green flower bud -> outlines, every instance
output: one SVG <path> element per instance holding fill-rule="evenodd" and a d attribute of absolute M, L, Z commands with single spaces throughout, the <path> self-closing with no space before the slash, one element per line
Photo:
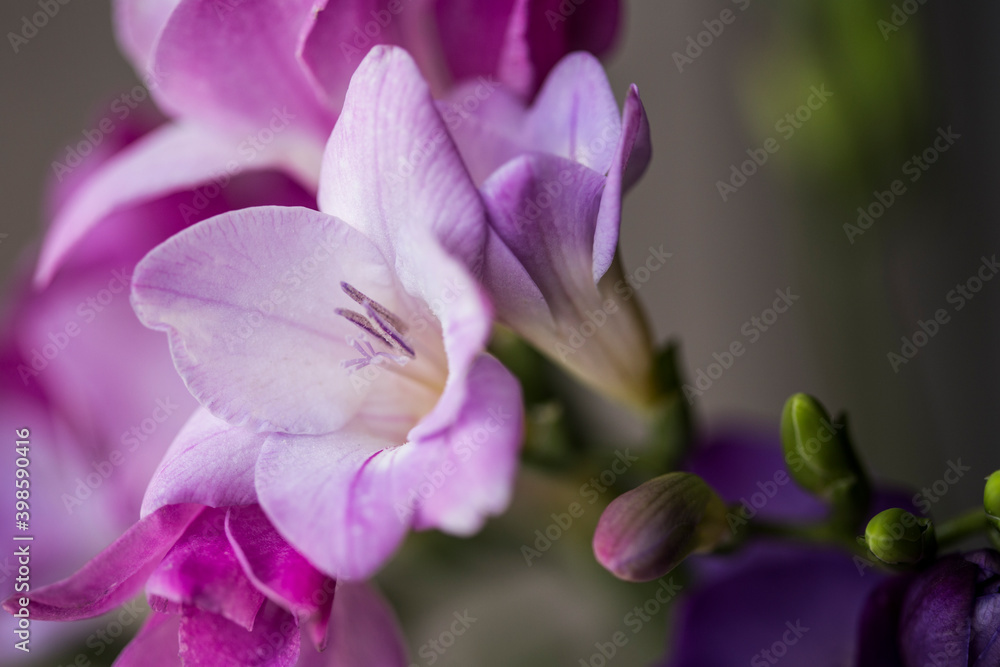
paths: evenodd
<path fill-rule="evenodd" d="M 781 422 L 781 436 L 785 457 L 791 476 L 804 488 L 812 493 L 830 498 L 842 487 L 864 483 L 864 474 L 846 436 L 844 421 L 832 421 L 823 406 L 813 397 L 799 393 L 789 398 L 784 407 Z"/>
<path fill-rule="evenodd" d="M 984 507 L 990 523 L 997 531 L 1000 531 L 1000 470 L 990 475 L 987 479 L 984 491 Z"/>
<path fill-rule="evenodd" d="M 653 479 L 615 499 L 606 509 L 600 518 L 593 540 L 594 553 L 598 561 L 616 576 L 627 581 L 649 581 L 667 574 L 691 554 L 712 551 L 730 537 L 726 521 L 726 505 L 713 489 L 698 476 L 682 472 L 674 472 Z"/>
<path fill-rule="evenodd" d="M 864 542 L 875 557 L 887 565 L 913 565 L 933 555 L 936 548 L 936 539 L 932 521 L 927 518 L 919 518 L 900 508 L 892 508 L 878 514 L 870 520 L 865 532 Z"/>

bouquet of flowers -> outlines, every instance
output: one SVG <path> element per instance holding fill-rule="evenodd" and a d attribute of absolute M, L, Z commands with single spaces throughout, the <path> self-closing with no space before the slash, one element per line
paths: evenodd
<path fill-rule="evenodd" d="M 52 167 L 51 217 L 40 246 L 13 275 L 0 343 L 0 413 L 9 452 L 0 462 L 13 522 L 4 574 L 5 664 L 309 667 L 407 667 L 439 663 L 537 664 L 707 666 L 719 665 L 1000 666 L 1000 552 L 1000 497 L 1000 472 L 985 481 L 982 504 L 952 518 L 932 517 L 930 497 L 875 480 L 847 420 L 800 392 L 775 409 L 772 428 L 706 428 L 694 409 L 700 397 L 745 350 L 739 341 L 689 377 L 678 344 L 656 339 L 643 312 L 641 286 L 672 257 L 671 245 L 654 244 L 641 262 L 626 262 L 619 247 L 624 195 L 639 183 L 652 157 L 650 124 L 637 86 L 615 90 L 601 61 L 619 41 L 624 7 L 612 0 L 114 0 L 114 24 L 120 46 L 143 82 L 111 103 L 104 121 Z M 562 611 L 611 618 L 608 633 L 585 640 L 574 663 L 544 645 L 559 642 L 559 632 L 510 631 L 504 650 L 450 651 L 457 642 L 474 645 L 480 615 L 511 624 L 534 603 L 506 573 L 505 556 L 523 570 L 541 569 Z M 510 601 L 491 611 L 449 610 L 425 645 L 411 640 L 428 626 L 417 609 L 453 576 L 452 588 L 495 585 L 488 595 Z M 684 73 L 752 3 L 742 0 L 710 21 L 673 60 Z M 718 186 L 725 202 L 781 147 L 771 138 Z M 614 440 L 591 428 L 581 391 L 630 423 Z M 799 298 L 788 288 L 744 335 L 759 335 Z M 596 580 L 623 609 L 573 591 L 576 580 Z M 795 111 L 775 128 L 788 141 L 809 118 Z M 833 93 L 815 86 L 804 108 L 811 117 Z M 547 554 L 565 535 L 573 557 L 547 564 Z M 971 470 L 956 459 L 946 474 L 951 485 Z M 874 223 L 847 232 L 851 243 Z"/>

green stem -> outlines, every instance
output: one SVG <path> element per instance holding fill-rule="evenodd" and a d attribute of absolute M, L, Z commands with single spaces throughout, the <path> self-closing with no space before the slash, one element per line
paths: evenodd
<path fill-rule="evenodd" d="M 935 529 L 938 547 L 942 549 L 983 531 L 989 528 L 988 518 L 983 508 L 977 508 L 957 517 L 942 523 Z"/>
<path fill-rule="evenodd" d="M 854 538 L 845 534 L 835 525 L 829 523 L 807 524 L 785 524 L 762 521 L 748 523 L 743 532 L 742 538 L 747 539 L 755 537 L 767 537 L 812 544 L 838 546 L 858 555 L 866 555 L 867 550 L 860 547 Z"/>

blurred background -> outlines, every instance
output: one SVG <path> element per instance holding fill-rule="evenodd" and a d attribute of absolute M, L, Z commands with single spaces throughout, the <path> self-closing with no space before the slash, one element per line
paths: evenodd
<path fill-rule="evenodd" d="M 992 127 L 1000 113 L 1000 43 L 995 38 L 1000 9 L 995 3 L 871 0 L 630 1 L 621 45 L 609 62 L 611 79 L 620 99 L 633 81 L 640 89 L 654 136 L 654 162 L 626 203 L 621 247 L 626 271 L 643 263 L 651 246 L 673 254 L 666 266 L 650 275 L 639 292 L 659 341 L 678 340 L 688 382 L 706 373 L 696 408 L 707 429 L 744 422 L 775 431 L 783 400 L 796 391 L 812 392 L 834 411 L 848 410 L 861 454 L 879 477 L 920 488 L 940 479 L 953 460 L 973 469 L 934 509 L 947 516 L 979 501 L 982 478 L 998 467 L 1000 280 L 986 283 L 960 307 L 952 290 L 967 283 L 1000 249 L 997 196 L 999 132 Z M 473 543 L 451 550 L 447 568 L 410 570 L 406 558 L 389 568 L 384 581 L 403 618 L 415 654 L 465 608 L 480 619 L 436 664 L 574 665 L 621 625 L 623 615 L 650 590 L 611 582 L 597 571 L 586 546 L 591 531 L 582 527 L 529 568 L 516 547 L 551 520 L 525 501 Z M 111 31 L 109 2 L 70 2 L 16 54 L 7 43 L 0 58 L 2 125 L 0 256 L 5 281 L 22 254 L 35 252 L 44 221 L 43 192 L 53 166 L 114 98 L 136 85 L 136 76 L 118 52 Z M 621 664 L 645 664 L 662 650 L 664 617 L 624 649 Z M 951 316 L 906 364 L 889 361 L 940 308 Z M 8 0 L 0 6 L 0 27 L 6 35 L 37 9 L 35 0 Z M 797 295 L 793 307 L 763 328 L 752 322 L 774 303 L 777 289 Z M 708 378 L 709 366 L 738 340 L 747 348 L 718 379 Z M 455 541 L 416 537 L 414 551 L 445 549 Z M 536 472 L 522 477 L 520 496 L 531 498 Z M 565 499 L 548 494 L 554 512 L 574 499 L 571 486 Z"/>

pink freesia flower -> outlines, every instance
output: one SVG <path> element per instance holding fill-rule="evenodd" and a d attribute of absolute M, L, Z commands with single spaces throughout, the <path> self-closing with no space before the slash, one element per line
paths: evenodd
<path fill-rule="evenodd" d="M 291 175 L 307 188 L 316 188 L 322 148 L 339 113 L 350 76 L 372 44 L 401 44 L 412 51 L 438 94 L 456 82 L 483 77 L 486 86 L 507 85 L 516 96 L 529 97 L 558 58 L 574 48 L 603 53 L 611 47 L 619 25 L 619 0 L 590 0 L 582 4 L 552 0 L 336 0 L 119 0 L 114 7 L 119 41 L 161 108 L 175 120 L 108 163 L 69 203 L 55 223 L 43 249 L 36 279 L 47 282 L 70 247 L 111 212 L 185 189 L 223 187 L 233 175 L 246 171 L 275 169 Z"/>
<path fill-rule="evenodd" d="M 522 434 L 521 390 L 509 372 L 482 351 L 492 327 L 491 309 L 468 267 L 481 266 L 487 229 L 485 211 L 414 61 L 402 50 L 378 46 L 359 68 L 326 151 L 317 212 L 300 208 L 263 207 L 225 214 L 193 226 L 154 250 L 138 265 L 132 303 L 145 325 L 168 332 L 175 365 L 204 410 L 193 418 L 171 449 L 150 486 L 144 510 L 147 515 L 165 504 L 192 502 L 217 506 L 246 503 L 246 480 L 253 478 L 259 502 L 279 532 L 317 567 L 338 579 L 365 579 L 391 555 L 411 527 L 470 534 L 507 505 Z"/>
<path fill-rule="evenodd" d="M 0 348 L 0 429 L 8 443 L 7 454 L 0 459 L 0 474 L 5 482 L 11 515 L 3 533 L 5 544 L 10 545 L 0 557 L 0 598 L 11 596 L 26 582 L 19 582 L 17 547 L 29 546 L 32 581 L 51 581 L 68 575 L 84 562 L 83 554 L 95 552 L 115 536 L 120 528 L 116 504 L 138 500 L 117 492 L 114 476 L 106 480 L 91 465 L 99 456 L 79 441 L 67 423 L 59 415 L 48 396 L 35 384 L 24 387 L 15 368 L 24 361 L 8 340 Z M 46 656 L 60 649 L 60 642 L 83 638 L 96 628 L 75 626 L 52 626 L 34 627 L 27 648 L 32 656 Z M 14 645 L 24 639 L 15 635 L 17 620 L 5 614 L 0 619 L 0 630 L 8 639 L 0 648 L 0 663 L 12 664 L 28 655 Z M 74 495 L 79 484 L 87 494 L 86 500 L 68 510 L 63 499 L 64 494 Z M 26 491 L 29 510 L 19 516 L 14 515 L 15 491 Z M 11 540 L 15 536 L 32 536 L 32 542 L 17 543 Z M 90 480 L 97 488 L 87 486 L 87 476 L 93 473 L 97 477 Z M 15 520 L 23 520 L 26 530 L 18 530 Z"/>
<path fill-rule="evenodd" d="M 183 194 L 157 200 L 109 216 L 100 230 L 80 240 L 46 288 L 37 291 L 23 284 L 16 288 L 7 327 L 18 358 L 9 381 L 27 391 L 36 388 L 44 396 L 48 409 L 67 425 L 79 448 L 77 471 L 84 484 L 70 485 L 58 495 L 70 515 L 100 486 L 112 487 L 115 500 L 107 511 L 118 531 L 133 523 L 150 477 L 172 440 L 197 406 L 176 372 L 160 337 L 142 326 L 128 302 L 132 275 L 139 260 L 151 249 L 187 226 L 180 212 Z M 240 177 L 205 210 L 211 215 L 265 201 L 306 206 L 313 198 L 285 177 L 277 174 L 248 174 Z M 147 126 L 128 122 L 107 138 L 102 153 L 89 158 L 70 179 L 51 191 L 57 213 L 100 172 L 101 167 L 144 136 Z M 90 473 L 99 474 L 100 481 L 86 480 Z"/>
<path fill-rule="evenodd" d="M 176 371 L 160 336 L 140 324 L 129 303 L 131 277 L 138 260 L 150 249 L 186 226 L 178 209 L 184 197 L 177 194 L 110 215 L 99 233 L 88 234 L 69 254 L 49 285 L 39 292 L 30 288 L 30 266 L 20 267 L 6 306 L 0 336 L 0 427 L 9 436 L 25 428 L 29 430 L 31 511 L 28 534 L 34 536 L 33 583 L 52 581 L 68 575 L 136 520 L 148 482 L 171 442 L 197 406 Z M 113 157 L 149 132 L 151 125 L 136 113 L 105 137 L 99 148 L 49 193 L 49 206 L 56 214 Z M 249 174 L 239 177 L 205 212 L 212 213 L 265 201 L 308 204 L 313 198 L 285 177 L 274 174 Z M 32 654 L 58 647 L 54 635 L 68 636 L 91 628 L 46 625 L 32 641 Z M 0 591 L 6 596 L 14 592 L 16 558 L 0 556 Z M 0 460 L 0 473 L 13 485 L 15 455 Z M 4 631 L 13 620 L 4 616 Z"/>
<path fill-rule="evenodd" d="M 617 252 L 623 193 L 639 179 L 649 162 L 651 153 L 648 123 L 635 85 L 631 87 L 621 113 L 600 62 L 586 53 L 566 56 L 554 69 L 530 107 L 504 90 L 495 91 L 475 112 L 451 129 L 465 162 L 480 188 L 489 212 L 490 226 L 483 280 L 497 308 L 498 318 L 593 388 L 640 407 L 654 399 L 651 345 L 647 328 L 633 297 L 634 290 L 623 278 Z M 446 110 L 469 91 L 460 87 L 440 105 Z M 662 266 L 666 253 L 654 248 L 652 260 Z"/>
<path fill-rule="evenodd" d="M 33 620 L 67 621 L 95 617 L 131 600 L 144 586 L 153 614 L 115 662 L 115 666 L 199 666 L 320 667 L 404 667 L 407 656 L 393 613 L 378 595 L 364 584 L 339 584 L 316 570 L 277 534 L 258 506 L 212 509 L 189 504 L 164 507 L 142 519 L 73 576 L 30 593 L 29 609 Z M 13 613 L 22 605 L 18 595 L 4 602 L 5 609 Z"/>

